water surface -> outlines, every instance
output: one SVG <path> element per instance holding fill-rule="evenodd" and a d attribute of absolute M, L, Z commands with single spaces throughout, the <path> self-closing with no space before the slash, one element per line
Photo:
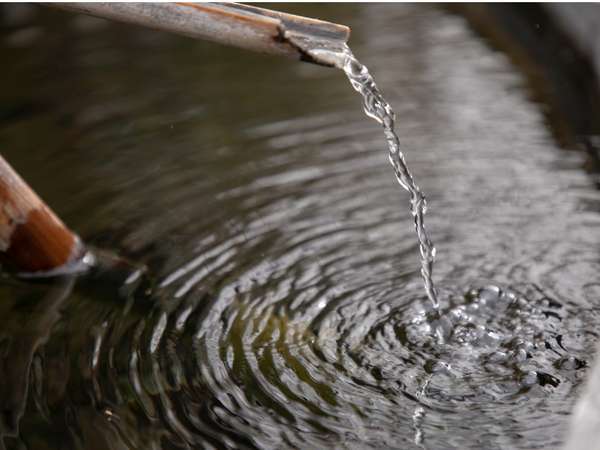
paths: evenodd
<path fill-rule="evenodd" d="M 84 240 L 126 257 L 132 264 L 53 283 L 24 283 L 5 275 L 0 286 L 1 423 L 6 449 L 243 448 L 559 448 L 597 336 L 600 296 L 598 242 L 600 194 L 583 168 L 585 154 L 558 147 L 543 116 L 544 105 L 531 102 L 525 80 L 502 54 L 489 49 L 459 18 L 428 5 L 351 6 L 342 8 L 307 6 L 297 10 L 352 26 L 352 50 L 365 63 L 396 112 L 396 124 L 410 169 L 429 199 L 428 230 L 437 247 L 436 284 L 449 341 L 440 345 L 433 334 L 417 258 L 419 253 L 406 193 L 400 189 L 390 168 L 380 127 L 363 116 L 360 100 L 340 72 L 57 12 L 3 9 L 0 54 L 9 64 L 0 94 L 0 138 L 3 154 Z"/>

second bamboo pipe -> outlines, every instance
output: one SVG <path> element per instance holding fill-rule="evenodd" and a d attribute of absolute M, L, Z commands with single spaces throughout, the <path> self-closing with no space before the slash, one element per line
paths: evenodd
<path fill-rule="evenodd" d="M 43 275 L 55 273 L 67 267 L 81 258 L 84 252 L 83 246 L 79 238 L 63 223 L 14 170 L 0 154 L 0 258 L 4 263 L 19 272 L 31 275 Z"/>

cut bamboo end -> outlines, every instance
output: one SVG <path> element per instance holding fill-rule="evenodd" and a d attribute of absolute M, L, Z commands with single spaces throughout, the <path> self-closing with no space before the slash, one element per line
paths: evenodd
<path fill-rule="evenodd" d="M 32 275 L 42 275 L 57 272 L 79 260 L 84 255 L 84 247 L 77 235 L 67 228 L 64 224 L 0 155 L 0 254 L 4 263 L 20 272 Z"/>

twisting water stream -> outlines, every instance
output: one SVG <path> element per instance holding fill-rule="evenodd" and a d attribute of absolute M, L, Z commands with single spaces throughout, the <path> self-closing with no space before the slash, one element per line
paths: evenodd
<path fill-rule="evenodd" d="M 362 95 L 364 103 L 364 109 L 366 114 L 377 121 L 382 125 L 389 149 L 389 158 L 398 181 L 404 189 L 408 191 L 410 195 L 411 212 L 414 218 L 415 226 L 421 257 L 421 271 L 427 295 L 432 304 L 433 308 L 437 311 L 439 307 L 439 303 L 432 277 L 435 254 L 435 248 L 427 234 L 424 219 L 427 209 L 427 202 L 419 187 L 415 182 L 408 168 L 403 154 L 400 148 L 400 140 L 394 129 L 395 115 L 391 107 L 380 93 L 366 66 L 362 65 L 353 55 L 350 48 L 346 46 L 343 50 L 343 69 L 354 89 Z"/>
<path fill-rule="evenodd" d="M 412 173 L 435 207 L 427 228 L 440 251 L 433 282 L 423 291 L 423 280 L 431 277 L 432 252 L 426 233 L 420 235 L 427 264 L 419 273 L 414 225 L 422 226 L 420 194 L 414 194 L 417 218 L 410 215 L 385 155 L 381 131 L 358 107 L 357 97 L 340 71 L 275 59 L 257 63 L 259 56 L 203 43 L 51 11 L 0 14 L 0 58 L 10 62 L 0 94 L 0 137 L 4 156 L 88 243 L 117 252 L 135 264 L 104 271 L 100 265 L 85 277 L 53 283 L 22 282 L 3 274 L 0 280 L 0 444 L 8 450 L 241 449 L 559 449 L 600 329 L 600 192 L 584 168 L 585 154 L 559 147 L 543 115 L 545 104 L 533 103 L 525 79 L 503 54 L 488 48 L 460 18 L 430 5 L 368 5 L 345 6 L 335 20 L 353 27 L 353 51 L 368 65 L 398 116 L 394 130 L 402 138 Z M 390 109 L 367 82 L 368 106 L 376 117 L 390 116 Z M 401 183 L 418 193 L 398 150 L 393 158 Z M 360 88 L 369 79 L 357 63 L 346 67 Z M 438 318 L 431 304 L 439 297 Z M 309 17 L 324 14 L 302 9 Z"/>

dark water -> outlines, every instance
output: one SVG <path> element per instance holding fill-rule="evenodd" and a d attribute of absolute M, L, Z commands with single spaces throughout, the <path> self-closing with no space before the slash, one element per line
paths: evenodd
<path fill-rule="evenodd" d="M 400 189 L 390 169 L 380 128 L 364 117 L 359 100 L 340 72 L 49 11 L 3 7 L 0 53 L 5 66 L 0 94 L 0 142 L 3 154 L 85 241 L 132 261 L 76 279 L 26 283 L 4 275 L 0 287 L 0 421 L 7 449 L 346 448 L 560 448 L 572 407 L 589 364 L 600 321 L 599 193 L 583 167 L 586 155 L 558 147 L 543 117 L 544 105 L 532 103 L 524 80 L 504 55 L 487 48 L 461 19 L 430 6 L 308 6 L 296 10 L 351 25 L 353 52 L 367 65 L 396 112 L 397 125 L 411 170 L 429 199 L 428 231 L 437 245 L 436 285 L 449 340 L 440 345 L 433 334 L 416 256 L 419 252 L 405 192 Z"/>

